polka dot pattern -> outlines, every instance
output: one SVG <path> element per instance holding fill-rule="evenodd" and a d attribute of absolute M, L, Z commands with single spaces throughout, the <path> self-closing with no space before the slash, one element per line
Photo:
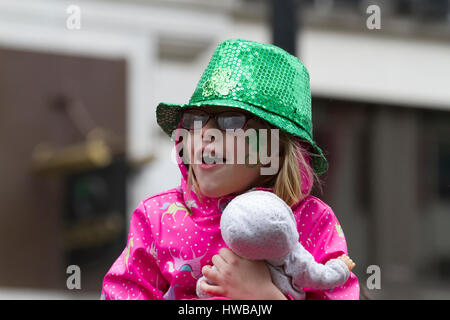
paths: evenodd
<path fill-rule="evenodd" d="M 125 248 L 104 277 L 101 299 L 196 299 L 195 291 L 197 279 L 201 277 L 201 268 L 207 264 L 212 265 L 211 259 L 221 248 L 226 247 L 220 232 L 220 220 L 222 211 L 234 196 L 230 195 L 219 198 L 202 197 L 200 202 L 194 192 L 188 193 L 186 184 L 187 170 L 183 163 L 178 159 L 182 177 L 180 186 L 152 196 L 141 202 L 132 214 L 127 242 Z M 342 229 L 331 208 L 315 196 L 309 196 L 292 207 L 299 235 L 299 241 L 314 257 L 317 262 L 324 263 L 347 252 L 347 246 Z M 306 299 L 359 299 L 359 285 L 356 277 L 352 272 L 349 279 L 343 286 L 326 291 L 312 290 L 305 288 Z M 259 190 L 271 191 L 266 188 L 255 188 Z"/>

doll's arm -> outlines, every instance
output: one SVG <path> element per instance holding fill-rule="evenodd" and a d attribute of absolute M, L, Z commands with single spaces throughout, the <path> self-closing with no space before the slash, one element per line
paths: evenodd
<path fill-rule="evenodd" d="M 317 262 L 324 264 L 331 259 L 336 258 L 348 253 L 345 237 L 338 220 L 330 207 L 317 199 L 313 197 L 303 205 L 309 207 L 310 211 L 315 212 L 314 216 L 310 214 L 306 215 L 301 207 L 294 212 L 297 218 L 297 224 L 300 235 L 299 240 L 312 255 Z M 310 288 L 304 289 L 307 300 L 359 299 L 360 294 L 359 289 L 359 283 L 355 274 L 350 271 L 350 276 L 345 284 L 332 290 L 318 290 Z"/>
<path fill-rule="evenodd" d="M 289 255 L 285 264 L 285 271 L 287 275 L 291 276 L 294 287 L 300 289 L 304 288 L 319 289 L 324 290 L 329 289 L 343 285 L 348 279 L 350 274 L 350 270 L 346 263 L 341 259 L 332 259 L 324 264 L 317 263 L 312 255 L 299 243 L 298 247 Z"/>

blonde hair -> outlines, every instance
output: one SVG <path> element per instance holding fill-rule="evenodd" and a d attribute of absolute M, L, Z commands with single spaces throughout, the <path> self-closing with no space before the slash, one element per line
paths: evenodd
<path fill-rule="evenodd" d="M 321 190 L 321 182 L 319 178 L 307 161 L 306 157 L 312 158 L 313 154 L 309 152 L 306 144 L 299 139 L 281 130 L 280 131 L 279 137 L 280 143 L 280 167 L 278 173 L 264 180 L 263 181 L 263 187 L 269 187 L 273 188 L 274 193 L 286 202 L 290 206 L 302 200 L 310 194 L 315 183 Z M 306 193 L 302 193 L 303 181 L 300 174 L 306 174 L 306 182 L 311 183 Z M 300 172 L 299 162 L 303 168 L 302 172 Z"/>
<path fill-rule="evenodd" d="M 314 185 L 317 185 L 321 191 L 321 182 L 319 178 L 305 158 L 310 157 L 315 155 L 310 153 L 305 142 L 281 130 L 279 131 L 280 151 L 280 166 L 277 174 L 267 176 L 257 183 L 259 187 L 273 188 L 274 193 L 286 202 L 290 206 L 302 200 L 310 194 Z M 200 202 L 201 200 L 201 193 L 193 171 L 189 165 L 187 181 L 187 191 L 190 192 L 192 187 Z M 306 193 L 302 193 L 302 181 L 299 162 L 303 167 L 302 173 L 306 174 L 307 180 L 311 183 Z"/>

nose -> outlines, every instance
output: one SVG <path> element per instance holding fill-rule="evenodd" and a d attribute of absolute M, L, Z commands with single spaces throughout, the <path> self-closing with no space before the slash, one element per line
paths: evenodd
<path fill-rule="evenodd" d="M 216 129 L 218 128 L 217 125 L 216 121 L 212 115 L 210 118 L 203 128 L 203 130 L 214 128 Z"/>
<path fill-rule="evenodd" d="M 215 139 L 215 135 L 210 133 L 208 135 L 208 130 L 211 129 L 218 129 L 217 123 L 213 117 L 212 116 L 202 129 L 202 141 L 209 142 L 213 142 Z"/>
<path fill-rule="evenodd" d="M 202 129 L 201 135 L 202 139 L 202 154 L 206 153 L 214 156 L 218 154 L 224 154 L 224 148 L 223 144 L 225 137 L 217 137 L 217 135 L 221 135 L 223 133 L 218 127 L 215 119 L 212 116 Z M 216 129 L 215 130 L 207 132 L 212 129 Z"/>

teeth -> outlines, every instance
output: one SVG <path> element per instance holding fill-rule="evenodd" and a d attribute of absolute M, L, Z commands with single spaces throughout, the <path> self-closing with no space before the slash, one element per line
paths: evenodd
<path fill-rule="evenodd" d="M 224 159 L 222 158 L 214 157 L 204 156 L 203 158 L 204 162 L 209 164 L 216 163 L 223 163 L 224 161 Z"/>

